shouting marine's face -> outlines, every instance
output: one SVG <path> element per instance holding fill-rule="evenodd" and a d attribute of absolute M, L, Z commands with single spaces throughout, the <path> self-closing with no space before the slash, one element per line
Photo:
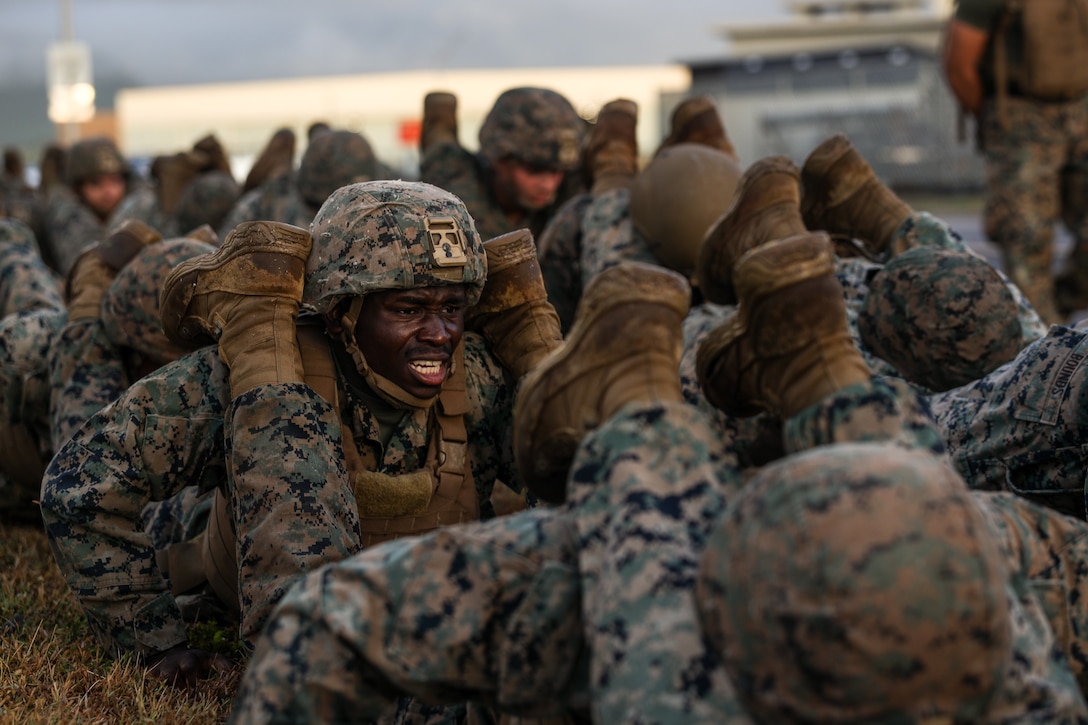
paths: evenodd
<path fill-rule="evenodd" d="M 437 395 L 449 374 L 453 353 L 463 336 L 466 295 L 465 285 L 450 285 L 371 293 L 365 297 L 355 330 L 356 343 L 374 372 L 386 378 L 413 396 L 424 399 Z"/>

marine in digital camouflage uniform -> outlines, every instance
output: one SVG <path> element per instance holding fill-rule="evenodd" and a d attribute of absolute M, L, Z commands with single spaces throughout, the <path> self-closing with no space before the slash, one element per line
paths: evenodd
<path fill-rule="evenodd" d="M 222 570 L 223 551 L 206 554 L 210 581 L 230 586 L 216 592 L 240 605 L 242 638 L 255 639 L 272 607 L 296 576 L 390 538 L 493 515 L 490 497 L 496 479 L 520 489 L 509 440 L 515 379 L 547 352 L 535 320 L 528 341 L 502 327 L 513 316 L 519 326 L 543 310 L 520 307 L 546 302 L 537 270 L 535 299 L 525 299 L 529 279 L 519 261 L 535 261 L 535 248 L 528 234 L 481 243 L 464 206 L 454 196 L 427 184 L 388 181 L 353 184 L 335 191 L 316 216 L 310 231 L 268 221 L 238 225 L 215 254 L 180 265 L 164 284 L 162 315 L 167 334 L 184 339 L 218 335 L 218 346 L 205 347 L 135 382 L 115 404 L 97 414 L 54 458 L 43 486 L 42 513 L 62 571 L 85 609 L 93 632 L 111 653 L 137 652 L 159 675 L 192 682 L 214 665 L 203 653 L 189 649 L 178 606 L 157 563 L 150 540 L 136 523 L 146 504 L 172 496 L 185 486 L 224 491 L 225 535 L 213 513 L 205 541 L 238 533 L 226 556 L 237 557 L 233 570 Z M 407 340 L 389 339 L 389 318 L 422 327 Z M 461 335 L 459 319 L 472 304 L 475 330 Z M 238 285 L 261 294 L 231 295 Z M 557 321 L 550 311 L 555 344 L 559 344 Z M 300 297 L 306 313 L 295 326 Z"/>
<path fill-rule="evenodd" d="M 348 184 L 390 177 L 390 170 L 376 158 L 371 145 L 360 133 L 346 130 L 335 130 L 318 136 L 307 146 L 297 170 L 277 175 L 262 185 L 252 189 L 241 196 L 217 228 L 226 233 L 242 222 L 259 220 L 276 221 L 302 227 L 307 227 L 327 197 L 336 189 Z"/>
<path fill-rule="evenodd" d="M 925 395 L 960 473 L 972 488 L 1012 491 L 1081 518 L 1085 516 L 1082 454 L 1078 442 L 1086 433 L 1078 417 L 1081 364 L 1079 332 L 1058 326 L 1047 330 L 1016 285 L 965 247 L 959 237 L 938 219 L 894 203 L 844 137 L 834 137 L 818 147 L 802 175 L 808 200 L 796 195 L 796 170 L 788 160 L 756 162 L 745 175 L 736 204 L 707 235 L 719 247 L 756 245 L 775 236 L 801 232 L 805 227 L 827 228 L 847 239 L 878 237 L 881 253 L 863 241 L 862 256 L 847 256 L 852 246 L 837 245 L 836 273 L 845 291 L 850 330 L 873 374 L 904 379 Z M 703 338 L 733 312 L 730 306 L 706 303 L 694 306 L 685 321 L 685 350 L 680 369 L 685 398 L 709 416 L 735 447 L 744 466 L 757 466 L 782 455 L 775 445 L 777 422 L 765 417 L 738 420 L 707 404 L 695 373 L 696 352 Z M 860 228 L 854 217 L 890 207 L 884 218 Z M 846 199 L 834 209 L 817 209 L 821 193 Z M 715 301 L 730 302 L 735 299 L 706 284 Z M 848 182 L 868 192 L 841 193 Z M 809 219 L 797 220 L 797 203 L 801 203 Z M 732 267 L 732 254 L 713 271 Z"/>
<path fill-rule="evenodd" d="M 214 251 L 216 238 L 209 226 L 194 231 L 191 236 L 162 240 L 156 229 L 128 220 L 104 241 L 87 251 L 72 270 L 68 319 L 51 343 L 47 354 L 50 392 L 48 411 L 52 451 L 58 451 L 89 418 L 121 396 L 132 382 L 191 351 L 191 346 L 181 346 L 168 339 L 162 331 L 159 313 L 159 290 L 171 268 L 185 260 Z M 149 504 L 141 514 L 141 528 L 151 539 L 161 561 L 170 563 L 192 556 L 194 546 L 185 544 L 202 532 L 212 503 L 210 497 L 189 486 L 166 501 Z M 194 587 L 199 576 L 182 577 L 185 570 L 193 567 L 173 564 L 173 579 Z"/>
<path fill-rule="evenodd" d="M 800 170 L 789 160 L 779 156 L 754 163 L 738 180 L 734 163 L 721 152 L 699 144 L 683 143 L 661 149 L 650 164 L 633 179 L 631 193 L 622 187 L 589 197 L 583 215 L 585 250 L 596 249 L 583 269 L 600 271 L 624 259 L 649 260 L 696 278 L 694 304 L 684 323 L 684 350 L 680 370 L 685 398 L 718 424 L 746 465 L 758 465 L 781 455 L 779 423 L 766 417 L 736 420 L 709 404 L 701 393 L 695 373 L 695 354 L 703 338 L 732 314 L 736 295 L 730 286 L 707 280 L 700 286 L 695 271 L 700 259 L 713 276 L 731 268 L 741 251 L 765 241 L 807 231 L 801 212 Z M 921 392 L 931 393 L 910 371 L 921 364 L 928 371 L 942 371 L 942 378 L 927 377 L 927 384 L 941 390 L 973 381 L 1014 357 L 1021 348 L 1043 334 L 1042 323 L 1018 290 L 982 258 L 968 251 L 958 236 L 934 216 L 903 207 L 904 217 L 893 226 L 888 250 L 905 250 L 897 254 L 884 253 L 888 267 L 875 256 L 844 256 L 856 247 L 837 246 L 836 273 L 844 289 L 850 330 L 873 374 L 905 378 Z M 902 341 L 911 358 L 881 356 L 880 335 L 864 335 L 858 326 L 858 315 L 867 311 L 870 330 L 877 327 Z M 834 137 L 827 145 L 845 151 L 853 162 L 864 164 L 844 139 Z M 877 294 L 870 294 L 870 284 L 878 284 Z M 810 192 L 818 181 L 810 177 Z"/>
<path fill-rule="evenodd" d="M 909 215 L 897 223 L 904 210 L 866 180 L 874 197 L 858 194 L 871 210 L 862 228 L 857 225 L 852 201 L 821 209 L 822 197 L 812 194 L 808 203 L 801 201 L 807 224 L 865 240 L 888 258 L 883 268 L 866 271 L 864 284 L 846 285 L 850 297 L 861 297 L 852 320 L 863 349 L 875 354 L 893 374 L 903 376 L 923 391 L 959 473 L 971 488 L 1014 492 L 1078 518 L 1085 518 L 1083 459 L 1079 443 L 1084 433 L 1079 414 L 1081 333 L 1058 325 L 1046 329 L 1009 278 L 990 274 L 986 265 L 960 251 L 961 242 L 931 216 Z M 834 137 L 814 151 L 801 174 L 806 195 L 822 186 L 827 198 L 842 197 L 831 178 L 863 180 L 867 175 L 845 138 Z"/>
<path fill-rule="evenodd" d="M 168 339 L 162 331 L 159 316 L 159 288 L 172 268 L 184 260 L 211 252 L 215 247 L 210 231 L 203 239 L 180 237 L 163 241 L 156 230 L 129 221 L 90 253 L 105 259 L 108 271 L 82 289 L 75 273 L 68 322 L 55 341 L 50 352 L 51 419 L 53 445 L 57 451 L 88 418 L 120 396 L 136 379 L 190 352 L 192 348 L 178 345 Z"/>
<path fill-rule="evenodd" d="M 1088 306 L 1088 208 L 1084 203 L 1088 182 L 1088 94 L 1081 92 L 1041 98 L 1032 95 L 1026 83 L 1023 19 L 1016 13 L 1007 18 L 1011 0 L 959 0 L 947 25 L 944 59 L 945 76 L 964 113 L 976 118 L 979 147 L 987 165 L 987 195 L 982 220 L 987 235 L 1000 248 L 1004 268 L 1048 323 L 1063 323 L 1071 313 Z M 1054 225 L 1061 221 L 1071 234 L 1074 244 L 1057 279 L 1052 276 Z M 999 74 L 998 47 L 1002 50 L 1007 84 Z M 1067 10 L 1075 15 L 1084 8 L 1073 3 Z M 1007 31 L 999 30 L 1007 21 Z"/>
<path fill-rule="evenodd" d="M 722 530 L 734 515 L 733 499 L 749 500 L 732 452 L 698 410 L 682 403 L 675 371 L 680 349 L 680 326 L 690 295 L 682 278 L 657 267 L 625 262 L 603 273 L 588 287 L 576 323 L 563 348 L 527 377 L 519 395 L 514 439 L 527 484 L 560 505 L 383 545 L 308 575 L 278 605 L 245 675 L 230 717 L 235 724 L 286 721 L 366 721 L 380 716 L 401 691 L 438 703 L 468 694 L 511 714 L 535 716 L 571 709 L 598 722 L 757 722 L 750 680 L 730 681 L 721 658 L 739 635 L 724 644 L 713 621 L 732 592 L 717 574 L 725 565 L 702 553 L 723 551 Z M 901 528 L 923 531 L 931 540 L 900 539 L 910 553 L 961 547 L 968 564 L 985 549 L 986 571 L 975 581 L 947 580 L 937 558 L 914 564 L 915 579 L 889 581 L 873 566 L 877 586 L 893 585 L 892 602 L 918 595 L 927 583 L 989 594 L 989 609 L 971 599 L 941 599 L 991 628 L 975 640 L 957 628 L 966 617 L 933 624 L 955 634 L 936 655 L 962 663 L 972 677 L 936 683 L 979 722 L 1083 722 L 1087 714 L 1068 661 L 1072 640 L 1056 640 L 1038 593 L 1082 566 L 1063 547 L 1077 537 L 1061 527 L 1079 523 L 1036 508 L 1020 518 L 995 507 L 994 516 L 1039 536 L 1027 547 L 1001 541 L 1008 563 L 993 560 L 997 547 L 975 511 L 966 513 L 976 544 L 924 519 L 925 503 L 917 502 Z M 939 473 L 962 510 L 967 491 L 938 457 L 943 447 L 909 388 L 870 381 L 857 352 L 844 371 L 802 386 L 760 340 L 782 336 L 774 324 L 762 333 L 725 326 L 715 338 L 713 356 L 756 355 L 749 373 L 732 366 L 715 369 L 706 384 L 742 394 L 733 404 L 777 398 L 787 419 L 784 446 L 794 455 L 779 466 L 810 464 L 804 475 L 765 477 L 800 496 L 842 476 L 827 474 L 864 446 L 880 452 L 849 472 L 868 486 L 893 489 L 901 472 L 908 493 Z M 741 308 L 778 305 L 818 307 L 836 323 L 791 351 L 811 362 L 849 337 L 827 240 L 817 236 L 776 245 L 746 263 L 752 280 L 742 291 Z M 876 688 L 849 694 L 887 708 L 900 704 Z M 755 663 L 790 662 L 793 649 L 780 645 Z M 1066 569 L 1058 577 L 1042 564 L 1051 543 Z M 852 602 L 867 603 L 861 591 L 840 593 L 845 623 Z M 881 645 L 898 656 L 920 631 Z M 837 693 L 816 693 L 812 703 L 834 708 Z M 924 650 L 907 653 L 933 666 L 946 664 Z M 921 673 L 914 695 L 924 695 L 932 676 Z M 830 679 L 843 664 L 833 660 L 820 663 Z M 760 602 L 747 601 L 746 610 L 761 612 Z M 888 556 L 886 572 L 903 565 Z M 823 451 L 827 466 L 811 465 Z M 756 642 L 759 631 L 741 633 Z"/>
<path fill-rule="evenodd" d="M 60 279 L 42 262 L 33 230 L 13 218 L 0 219 L 0 392 L 0 519 L 39 521 L 40 515 L 34 502 L 37 498 L 41 477 L 51 453 L 48 429 L 48 387 L 46 377 L 46 353 L 66 319 Z"/>
<path fill-rule="evenodd" d="M 731 501 L 709 536 L 695 589 L 701 624 L 718 652 L 743 704 L 757 722 L 883 722 L 1082 723 L 1088 719 L 1083 693 L 1083 637 L 1072 633 L 1083 624 L 1080 584 L 1069 587 L 1083 568 L 1084 524 L 1008 496 L 971 494 L 945 462 L 926 453 L 871 443 L 815 448 L 762 469 Z"/>
<path fill-rule="evenodd" d="M 85 247 L 104 238 L 109 230 L 108 225 L 112 213 L 121 202 L 135 187 L 135 180 L 129 165 L 113 142 L 105 137 L 94 137 L 77 142 L 67 152 L 66 184 L 53 186 L 39 201 L 33 227 L 45 262 L 64 277 Z"/>
<path fill-rule="evenodd" d="M 562 203 L 583 189 L 583 180 L 579 173 L 579 157 L 585 123 L 565 97 L 547 88 L 519 87 L 504 91 L 497 99 L 480 127 L 478 151 L 474 153 L 463 147 L 458 139 L 457 100 L 453 94 L 442 92 L 429 93 L 425 98 L 420 143 L 420 177 L 422 181 L 444 188 L 464 200 L 483 239 L 489 239 L 526 227 L 537 239 Z"/>
<path fill-rule="evenodd" d="M 240 188 L 231 174 L 221 171 L 210 171 L 201 174 L 186 186 L 179 199 L 174 213 L 175 235 L 187 234 L 205 225 L 209 226 L 215 231 L 218 238 L 223 238 L 229 230 L 225 225 L 226 217 L 234 207 L 240 197 Z"/>

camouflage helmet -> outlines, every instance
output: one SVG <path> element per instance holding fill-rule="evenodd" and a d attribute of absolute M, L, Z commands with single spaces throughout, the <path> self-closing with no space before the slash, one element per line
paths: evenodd
<path fill-rule="evenodd" d="M 395 180 L 382 180 L 347 185 L 333 192 L 318 211 L 310 226 L 313 246 L 307 263 L 302 305 L 322 314 L 329 312 L 342 298 L 360 296 L 377 291 L 446 285 L 465 284 L 468 305 L 476 304 L 482 290 L 487 270 L 485 253 L 474 223 L 463 202 L 451 193 L 426 183 Z"/>
<path fill-rule="evenodd" d="M 104 137 L 95 137 L 79 141 L 70 148 L 67 154 L 67 181 L 70 187 L 74 188 L 95 175 L 116 173 L 128 178 L 131 170 L 128 163 L 112 140 Z"/>
<path fill-rule="evenodd" d="M 943 460 L 924 452 L 881 443 L 850 443 L 813 449 L 763 468 L 730 503 L 709 538 L 697 578 L 696 592 L 701 626 L 719 653 L 746 709 L 760 722 L 916 722 L 928 716 L 956 722 L 980 722 L 1012 659 L 1012 626 L 1007 570 L 993 534 L 962 480 Z"/>
<path fill-rule="evenodd" d="M 316 135 L 308 146 L 300 162 L 297 181 L 299 193 L 306 202 L 314 207 L 320 206 L 333 191 L 349 184 L 371 180 L 377 177 L 377 161 L 371 146 L 361 134 L 346 130 L 334 130 Z"/>
<path fill-rule="evenodd" d="M 121 269 L 106 291 L 101 304 L 101 318 L 106 336 L 116 346 L 134 350 L 153 362 L 164 364 L 180 357 L 191 350 L 171 342 L 163 331 L 160 315 L 160 290 L 167 275 L 179 262 L 215 251 L 215 246 L 190 238 L 182 237 L 147 245 Z"/>
<path fill-rule="evenodd" d="M 1017 306 L 1010 290 L 993 267 L 983 259 L 969 252 L 928 246 L 912 248 L 892 258 L 869 282 L 869 290 L 858 313 L 858 327 L 862 343 L 877 356 L 892 364 L 905 379 L 934 391 L 943 391 L 977 380 L 1015 357 L 1023 346 Z"/>
<path fill-rule="evenodd" d="M 201 174 L 187 184 L 178 200 L 174 213 L 177 229 L 184 234 L 206 224 L 217 230 L 241 195 L 241 188 L 230 173 L 221 171 L 209 171 Z"/>
<path fill-rule="evenodd" d="M 632 222 L 661 264 L 690 278 L 693 274 L 701 245 L 710 227 L 729 207 L 742 171 L 735 159 L 723 151 L 698 143 L 682 143 L 662 149 L 634 180 L 631 187 L 630 212 Z"/>
<path fill-rule="evenodd" d="M 489 164 L 511 157 L 529 165 L 565 171 L 574 170 L 579 165 L 581 140 L 585 124 L 566 98 L 552 90 L 541 88 L 524 87 L 506 90 L 498 98 L 482 124 L 479 133 L 479 154 Z"/>

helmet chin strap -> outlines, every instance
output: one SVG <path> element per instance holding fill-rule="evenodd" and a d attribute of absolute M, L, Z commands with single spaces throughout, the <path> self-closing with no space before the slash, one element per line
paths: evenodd
<path fill-rule="evenodd" d="M 361 309 L 364 297 L 358 296 L 353 298 L 349 307 L 340 320 L 342 328 L 340 335 L 341 342 L 352 359 L 367 385 L 380 397 L 395 407 L 402 408 L 428 409 L 438 400 L 437 394 L 429 398 L 420 398 L 412 395 L 396 384 L 371 369 L 356 341 L 355 328 Z"/>

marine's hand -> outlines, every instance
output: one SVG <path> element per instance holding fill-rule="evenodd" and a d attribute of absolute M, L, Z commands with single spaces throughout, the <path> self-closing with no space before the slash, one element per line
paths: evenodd
<path fill-rule="evenodd" d="M 205 678 L 214 672 L 224 672 L 230 669 L 230 663 L 224 656 L 190 648 L 185 645 L 179 645 L 156 655 L 149 659 L 148 671 L 153 676 L 161 678 L 176 687 L 187 688 L 196 686 L 200 680 Z"/>

